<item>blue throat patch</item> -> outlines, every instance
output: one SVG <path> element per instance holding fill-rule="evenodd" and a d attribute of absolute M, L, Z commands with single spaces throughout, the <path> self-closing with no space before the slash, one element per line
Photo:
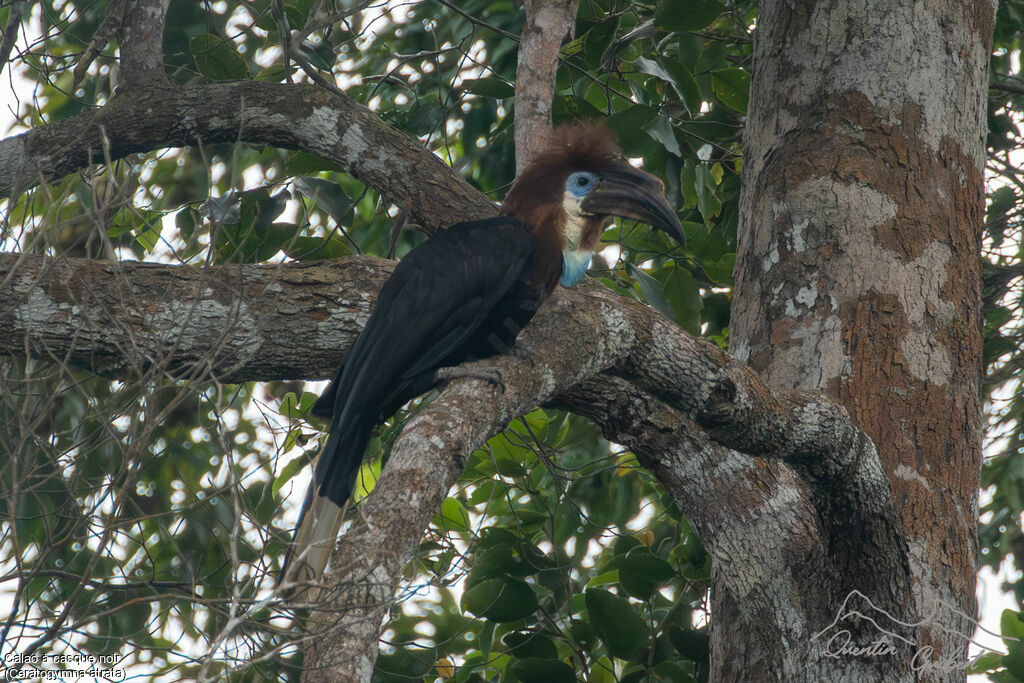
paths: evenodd
<path fill-rule="evenodd" d="M 593 253 L 592 251 L 574 250 L 565 250 L 563 253 L 563 263 L 562 274 L 558 283 L 565 287 L 573 287 L 580 282 L 585 275 L 589 266 Z"/>

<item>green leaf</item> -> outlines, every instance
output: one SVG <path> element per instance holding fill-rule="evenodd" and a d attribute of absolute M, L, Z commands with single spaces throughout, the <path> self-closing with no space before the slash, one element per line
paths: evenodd
<path fill-rule="evenodd" d="M 478 639 L 479 648 L 485 657 L 489 656 L 491 650 L 495 628 L 495 624 L 492 622 L 486 622 L 481 628 Z"/>
<path fill-rule="evenodd" d="M 627 268 L 630 274 L 638 283 L 645 300 L 650 305 L 670 319 L 674 319 L 675 315 L 673 309 L 664 295 L 661 283 L 653 277 L 638 267 L 631 263 L 627 262 Z"/>
<path fill-rule="evenodd" d="M 589 588 L 584 595 L 591 625 L 611 655 L 621 658 L 628 658 L 648 643 L 648 626 L 627 599 L 613 594 L 603 589 Z"/>
<path fill-rule="evenodd" d="M 707 164 L 701 163 L 695 168 L 695 187 L 697 198 L 697 206 L 707 225 L 711 227 L 711 220 L 721 214 L 722 202 L 717 193 L 717 186 Z"/>
<path fill-rule="evenodd" d="M 684 32 L 695 31 L 705 28 L 715 21 L 724 10 L 725 6 L 716 0 L 660 0 L 655 16 L 655 23 L 659 28 L 668 32 Z"/>
<path fill-rule="evenodd" d="M 238 193 L 232 190 L 219 197 L 210 197 L 197 208 L 200 215 L 218 224 L 235 224 L 239 223 L 241 204 Z"/>
<path fill-rule="evenodd" d="M 330 72 L 333 67 L 336 56 L 330 43 L 325 41 L 314 43 L 307 41 L 303 41 L 297 48 L 300 54 L 308 60 L 311 65 L 322 71 Z"/>
<path fill-rule="evenodd" d="M 515 661 L 510 665 L 509 670 L 522 681 L 526 683 L 538 682 L 542 681 L 546 683 L 573 683 L 577 680 L 573 669 L 560 660 L 553 659 L 527 658 Z"/>
<path fill-rule="evenodd" d="M 408 683 L 408 681 L 423 680 L 426 675 L 432 668 L 437 659 L 435 648 L 423 648 L 414 644 L 404 646 L 400 644 L 390 653 L 379 655 L 376 660 L 374 673 L 372 680 L 376 683 Z"/>
<path fill-rule="evenodd" d="M 294 392 L 287 392 L 281 401 L 280 413 L 285 416 L 294 419 L 304 419 L 309 417 L 309 411 L 316 399 L 316 395 L 309 392 L 303 392 L 301 398 L 297 396 Z"/>
<path fill-rule="evenodd" d="M 673 624 L 668 631 L 669 638 L 673 646 L 682 656 L 691 661 L 706 664 L 709 660 L 710 646 L 708 633 L 678 626 Z"/>
<path fill-rule="evenodd" d="M 284 16 L 290 29 L 297 29 L 302 26 L 311 6 L 308 2 L 295 0 L 286 0 L 283 4 Z M 273 41 L 279 41 L 278 28 L 278 24 L 274 14 L 268 11 L 264 11 L 257 20 L 256 25 L 269 33 L 273 34 Z"/>
<path fill-rule="evenodd" d="M 194 239 L 196 227 L 201 223 L 201 217 L 196 209 L 189 206 L 185 206 L 179 211 L 175 217 L 175 224 L 183 241 L 190 243 Z"/>
<path fill-rule="evenodd" d="M 303 151 L 296 151 L 289 154 L 284 161 L 284 170 L 286 175 L 291 176 L 300 176 L 325 171 L 342 171 L 341 167 L 333 162 Z"/>
<path fill-rule="evenodd" d="M 973 661 L 968 668 L 967 673 L 973 675 L 993 672 L 1004 665 L 1002 653 L 994 652 L 987 652 Z"/>
<path fill-rule="evenodd" d="M 1001 615 L 1000 623 L 1001 633 L 1004 637 L 1004 640 L 1008 645 L 1014 642 L 1024 641 L 1024 619 L 1021 618 L 1022 614 L 1010 609 L 1004 609 Z"/>
<path fill-rule="evenodd" d="M 689 69 L 679 61 L 664 58 L 662 65 L 671 76 L 673 85 L 690 115 L 695 116 L 700 113 L 702 101 L 698 84 Z"/>
<path fill-rule="evenodd" d="M 443 501 L 440 513 L 434 518 L 434 523 L 438 528 L 463 532 L 468 532 L 470 529 L 469 523 L 470 523 L 468 512 L 460 501 L 456 498 L 448 497 Z"/>
<path fill-rule="evenodd" d="M 488 77 L 477 79 L 463 81 L 462 88 L 468 92 L 485 97 L 499 99 L 511 97 L 515 96 L 515 91 L 514 86 L 502 79 L 494 77 Z"/>
<path fill-rule="evenodd" d="M 736 258 L 736 253 L 726 253 L 719 259 L 712 261 L 705 260 L 701 262 L 701 268 L 713 282 L 723 284 L 728 284 L 731 280 Z"/>
<path fill-rule="evenodd" d="M 643 544 L 639 539 L 632 535 L 623 535 L 617 537 L 613 543 L 612 547 L 613 553 L 617 556 L 624 556 L 633 549 L 642 546 Z"/>
<path fill-rule="evenodd" d="M 269 196 L 269 189 L 264 187 L 240 193 L 239 224 L 241 228 L 263 235 L 272 222 L 283 213 L 291 196 L 288 191 L 282 191 L 275 195 Z"/>
<path fill-rule="evenodd" d="M 680 189 L 684 200 L 682 209 L 690 209 L 696 207 L 698 202 L 698 196 L 696 184 L 696 162 L 692 159 L 687 159 L 683 165 L 680 175 Z M 686 237 L 690 237 L 689 232 Z"/>
<path fill-rule="evenodd" d="M 610 19 L 599 21 L 582 36 L 583 54 L 583 59 L 589 69 L 598 70 L 604 63 L 606 54 L 611 46 L 621 21 L 621 16 L 617 15 Z"/>
<path fill-rule="evenodd" d="M 284 64 L 277 63 L 265 68 L 261 70 L 254 76 L 253 80 L 257 82 L 267 82 L 280 83 L 285 79 L 286 75 Z"/>
<path fill-rule="evenodd" d="M 531 633 L 513 632 L 505 635 L 502 639 L 503 644 L 509 648 L 509 654 L 517 658 L 528 658 L 557 659 L 558 655 L 557 648 L 551 638 L 539 633 Z"/>
<path fill-rule="evenodd" d="M 583 648 L 590 649 L 597 641 L 597 636 L 590 622 L 572 619 L 569 628 L 569 633 L 573 640 Z"/>
<path fill-rule="evenodd" d="M 478 583 L 464 593 L 462 599 L 462 608 L 476 615 L 500 623 L 515 621 L 531 615 L 540 607 L 533 589 L 525 581 L 509 578 L 493 578 Z"/>
<path fill-rule="evenodd" d="M 667 116 L 660 115 L 650 124 L 646 128 L 647 132 L 655 139 L 663 145 L 668 152 L 676 156 L 681 156 L 681 151 L 670 121 Z"/>
<path fill-rule="evenodd" d="M 652 142 L 652 137 L 643 129 L 659 115 L 656 108 L 644 105 L 635 105 L 613 114 L 606 119 L 606 123 L 616 134 L 625 153 L 629 156 L 635 156 Z"/>
<path fill-rule="evenodd" d="M 142 218 L 142 225 L 136 225 L 134 232 L 136 241 L 144 248 L 147 253 L 152 251 L 159 242 L 162 229 L 162 215 L 156 212 L 143 209 L 135 209 L 134 212 L 140 214 Z"/>
<path fill-rule="evenodd" d="M 552 100 L 552 120 L 557 125 L 567 120 L 601 118 L 605 114 L 585 99 L 580 97 L 559 95 Z"/>
<path fill-rule="evenodd" d="M 701 314 L 703 307 L 699 284 L 688 270 L 669 263 L 654 275 L 662 282 L 662 290 L 665 297 L 669 302 L 673 312 L 672 319 L 676 320 L 681 327 L 692 334 L 698 334 L 700 330 Z"/>
<path fill-rule="evenodd" d="M 199 73 L 212 81 L 227 81 L 244 79 L 249 75 L 245 60 L 237 51 L 233 43 L 210 33 L 195 35 L 190 41 L 189 49 Z"/>
<path fill-rule="evenodd" d="M 1002 663 L 1006 668 L 1008 672 L 1014 676 L 1016 680 L 1024 680 L 1024 647 L 1015 642 L 1008 647 L 1008 654 L 1002 657 Z"/>
<path fill-rule="evenodd" d="M 492 579 L 504 580 L 508 576 L 508 572 L 516 563 L 516 551 L 513 546 L 505 544 L 482 550 L 477 548 L 474 553 L 474 560 L 466 579 L 466 585 L 467 589 Z"/>
<path fill-rule="evenodd" d="M 716 97 L 727 106 L 742 113 L 746 113 L 748 104 L 750 83 L 750 74 L 741 68 L 726 68 L 711 72 L 711 81 L 712 89 Z"/>
<path fill-rule="evenodd" d="M 673 79 L 670 73 L 659 63 L 639 56 L 633 63 L 637 70 L 641 72 L 657 78 L 673 86 Z"/>
<path fill-rule="evenodd" d="M 663 583 L 673 577 L 676 573 L 667 561 L 651 552 L 645 545 L 630 550 L 625 557 L 619 558 L 616 563 L 620 571 L 620 577 L 623 572 L 633 573 L 657 584 Z"/>
<path fill-rule="evenodd" d="M 294 187 L 303 195 L 327 211 L 338 225 L 346 225 L 351 223 L 354 208 L 354 204 L 339 184 L 324 179 L 308 176 L 299 176 L 292 179 Z"/>
<path fill-rule="evenodd" d="M 353 491 L 352 498 L 353 502 L 358 502 L 370 494 L 375 487 L 380 475 L 382 466 L 380 458 L 374 458 L 363 463 L 356 478 L 356 483 Z"/>

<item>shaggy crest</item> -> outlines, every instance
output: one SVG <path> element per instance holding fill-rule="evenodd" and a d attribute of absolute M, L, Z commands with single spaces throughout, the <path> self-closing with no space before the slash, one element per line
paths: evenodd
<path fill-rule="evenodd" d="M 601 120 L 575 121 L 561 125 L 553 129 L 546 149 L 533 157 L 524 173 L 535 171 L 537 167 L 555 167 L 562 165 L 575 169 L 582 168 L 599 168 L 610 162 L 621 161 L 622 155 L 615 135 L 607 125 Z"/>
<path fill-rule="evenodd" d="M 576 121 L 560 125 L 553 129 L 544 150 L 534 156 L 508 193 L 502 207 L 502 214 L 512 215 L 535 225 L 541 217 L 532 215 L 531 209 L 548 204 L 555 204 L 554 198 L 563 195 L 565 178 L 573 171 L 584 169 L 598 170 L 611 166 L 622 166 L 625 162 L 614 134 L 602 120 Z"/>

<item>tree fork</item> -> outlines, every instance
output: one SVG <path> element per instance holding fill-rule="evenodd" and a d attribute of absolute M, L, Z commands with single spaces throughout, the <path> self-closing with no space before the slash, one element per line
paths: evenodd
<path fill-rule="evenodd" d="M 983 208 L 985 97 L 994 12 L 993 2 L 948 0 L 925 4 L 892 0 L 872 4 L 765 2 L 760 7 L 745 150 L 735 294 L 730 329 L 733 352 L 774 385 L 825 391 L 848 407 L 858 425 L 874 439 L 897 501 L 914 501 L 898 510 L 906 531 L 917 614 L 939 614 L 918 628 L 919 647 L 934 649 L 930 660 L 966 662 L 966 647 L 973 629 L 978 475 L 981 461 L 981 414 L 979 402 L 981 335 L 979 258 Z M 739 680 L 743 671 L 727 665 L 772 657 L 747 636 L 756 625 L 741 620 L 718 631 L 713 639 L 720 680 Z M 713 591 L 716 615 L 743 611 L 727 591 Z M 831 504 L 819 508 L 826 526 L 842 521 L 844 510 Z M 963 666 L 926 670 L 941 680 L 962 680 Z M 838 547 L 850 541 L 839 523 L 831 545 Z M 868 581 L 866 565 L 850 577 Z"/>

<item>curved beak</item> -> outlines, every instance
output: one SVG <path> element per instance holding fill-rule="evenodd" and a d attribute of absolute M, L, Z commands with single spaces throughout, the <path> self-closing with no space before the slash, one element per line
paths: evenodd
<path fill-rule="evenodd" d="M 579 208 L 586 214 L 613 216 L 634 219 L 648 224 L 663 231 L 679 243 L 685 243 L 685 234 L 676 213 L 664 196 L 664 186 L 660 180 L 645 172 L 627 165 L 602 171 L 595 187 L 583 200 Z"/>

